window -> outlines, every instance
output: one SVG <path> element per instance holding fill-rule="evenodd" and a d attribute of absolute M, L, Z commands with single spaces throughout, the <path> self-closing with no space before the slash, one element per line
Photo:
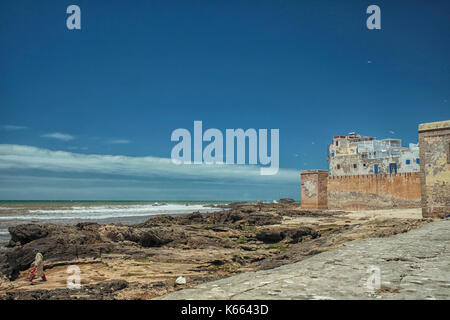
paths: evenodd
<path fill-rule="evenodd" d="M 356 169 L 357 168 L 357 164 L 353 164 L 353 168 Z"/>
<path fill-rule="evenodd" d="M 416 163 L 419 164 L 420 164 L 420 158 L 416 158 Z"/>
<path fill-rule="evenodd" d="M 410 165 L 411 161 L 409 159 L 407 160 L 406 161 L 406 165 Z"/>
<path fill-rule="evenodd" d="M 337 164 L 336 168 L 339 170 L 341 168 L 340 165 L 341 164 Z"/>
<path fill-rule="evenodd" d="M 333 156 L 335 155 L 333 151 L 331 154 L 331 157 L 335 157 Z"/>
<path fill-rule="evenodd" d="M 336 146 L 338 146 L 338 141 L 336 141 Z"/>
<path fill-rule="evenodd" d="M 390 162 L 389 167 L 390 174 L 397 174 L 397 164 L 395 163 L 391 163 Z"/>

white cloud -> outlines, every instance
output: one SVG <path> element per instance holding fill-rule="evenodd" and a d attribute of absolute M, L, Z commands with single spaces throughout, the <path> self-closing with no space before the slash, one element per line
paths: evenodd
<path fill-rule="evenodd" d="M 137 157 L 73 153 L 64 151 L 54 151 L 30 146 L 18 145 L 0 144 L 0 170 L 40 170 L 63 173 L 77 173 L 117 175 L 129 177 L 141 177 L 183 180 L 215 180 L 219 183 L 223 181 L 242 181 L 258 183 L 270 181 L 275 183 L 298 182 L 298 171 L 293 169 L 280 169 L 276 175 L 268 176 L 260 176 L 260 166 L 250 165 L 211 165 L 203 164 L 177 165 L 172 163 L 171 159 L 154 157 Z"/>
<path fill-rule="evenodd" d="M 132 142 L 126 139 L 112 139 L 107 142 L 110 144 L 128 144 Z"/>
<path fill-rule="evenodd" d="M 75 139 L 75 137 L 73 135 L 56 132 L 54 133 L 50 133 L 41 135 L 41 137 L 50 138 L 56 139 L 64 141 L 70 141 Z"/>
<path fill-rule="evenodd" d="M 25 126 L 9 125 L 2 125 L 1 128 L 7 131 L 10 131 L 23 130 L 28 128 Z"/>
<path fill-rule="evenodd" d="M 83 147 L 71 146 L 66 149 L 70 150 L 88 150 L 88 147 Z"/>

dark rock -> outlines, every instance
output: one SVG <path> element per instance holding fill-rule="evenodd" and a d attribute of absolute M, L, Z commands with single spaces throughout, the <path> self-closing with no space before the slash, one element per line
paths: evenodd
<path fill-rule="evenodd" d="M 256 238 L 259 240 L 264 242 L 265 243 L 275 243 L 280 241 L 284 239 L 285 235 L 281 231 L 277 230 L 270 230 L 266 229 L 268 230 L 262 230 L 256 234 Z"/>
<path fill-rule="evenodd" d="M 175 240 L 179 240 L 185 237 L 184 233 L 175 230 L 170 228 L 155 227 L 153 228 L 131 228 L 124 234 L 124 238 L 127 240 L 138 243 L 144 247 L 157 247 L 166 244 Z"/>
<path fill-rule="evenodd" d="M 304 227 L 299 229 L 283 228 L 276 227 L 274 228 L 260 230 L 256 235 L 257 239 L 266 243 L 274 243 L 279 242 L 285 239 L 290 238 L 292 243 L 297 243 L 301 241 L 307 237 L 311 239 L 318 237 L 318 233 L 315 230 L 308 227 Z"/>
<path fill-rule="evenodd" d="M 225 264 L 229 261 L 221 260 L 214 260 L 209 263 L 215 266 L 220 266 Z"/>
<path fill-rule="evenodd" d="M 184 217 L 186 221 L 187 220 L 191 222 L 194 222 L 199 223 L 203 221 L 203 217 L 201 213 L 199 212 L 194 212 Z"/>
<path fill-rule="evenodd" d="M 81 222 L 83 223 L 79 223 L 75 226 L 80 230 L 85 230 L 96 231 L 100 226 L 100 224 L 93 222 Z"/>
<path fill-rule="evenodd" d="M 47 236 L 48 232 L 44 226 L 33 224 L 25 224 L 16 226 L 10 227 L 9 226 L 8 230 L 11 236 L 11 240 L 16 243 L 16 242 L 20 242 L 21 244 L 25 244 L 37 239 L 39 239 Z"/>
<path fill-rule="evenodd" d="M 281 223 L 282 217 L 273 214 L 260 212 L 254 212 L 255 210 L 249 213 L 236 210 L 230 210 L 228 211 L 223 211 L 211 213 L 206 216 L 205 222 L 216 225 L 226 225 L 230 227 L 238 225 L 267 225 L 276 224 Z"/>
<path fill-rule="evenodd" d="M 137 227 L 146 227 L 164 225 L 170 225 L 175 224 L 175 223 L 177 220 L 177 218 L 167 215 L 157 215 L 141 224 L 138 224 L 134 226 Z"/>
<path fill-rule="evenodd" d="M 124 289 L 128 287 L 128 282 L 124 280 L 111 280 L 107 281 L 104 281 L 97 284 L 93 286 L 88 287 L 88 289 L 92 289 L 101 291 L 102 292 L 110 293 Z"/>
<path fill-rule="evenodd" d="M 291 204 L 295 203 L 295 200 L 291 198 L 283 198 L 279 200 L 278 203 L 283 204 Z"/>
<path fill-rule="evenodd" d="M 7 247 L 9 247 L 20 246 L 21 244 L 20 242 L 16 242 L 12 240 L 10 240 L 7 245 Z"/>
<path fill-rule="evenodd" d="M 313 239 L 317 238 L 319 235 L 315 230 L 307 227 L 303 227 L 303 228 L 293 230 L 291 229 L 284 231 L 285 236 L 288 237 L 292 239 L 291 243 L 296 243 L 301 242 L 304 238 L 308 238 Z"/>

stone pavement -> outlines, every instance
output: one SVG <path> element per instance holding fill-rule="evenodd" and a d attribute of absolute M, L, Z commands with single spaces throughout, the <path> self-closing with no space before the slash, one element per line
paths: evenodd
<path fill-rule="evenodd" d="M 189 299 L 193 300 L 210 299 L 372 299 L 450 299 L 450 218 L 427 224 L 418 229 L 386 238 L 375 238 L 352 241 L 337 249 L 321 253 L 296 263 L 279 267 L 274 269 L 254 272 L 248 272 L 216 281 L 203 284 L 191 289 L 184 289 L 158 298 L 162 299 Z M 378 284 L 376 278 L 378 271 L 380 275 Z"/>

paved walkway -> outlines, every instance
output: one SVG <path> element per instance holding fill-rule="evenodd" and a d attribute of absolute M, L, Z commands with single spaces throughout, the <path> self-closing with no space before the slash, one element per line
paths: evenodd
<path fill-rule="evenodd" d="M 428 223 L 416 230 L 386 238 L 363 239 L 347 243 L 344 247 L 319 254 L 297 263 L 282 266 L 274 269 L 254 272 L 247 272 L 239 275 L 200 285 L 194 288 L 181 290 L 159 298 L 162 299 L 272 299 L 450 299 L 450 219 Z M 375 280 L 379 269 L 379 290 Z"/>

